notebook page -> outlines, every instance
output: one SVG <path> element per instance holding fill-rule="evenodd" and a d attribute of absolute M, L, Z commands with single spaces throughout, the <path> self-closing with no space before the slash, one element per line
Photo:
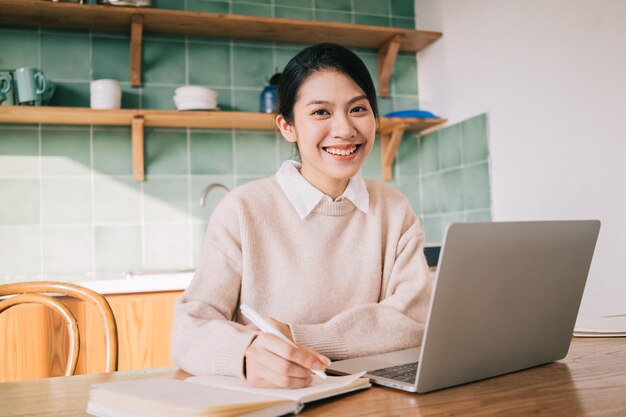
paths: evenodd
<path fill-rule="evenodd" d="M 245 392 L 258 395 L 269 396 L 296 401 L 306 402 L 361 388 L 365 388 L 370 386 L 368 378 L 361 378 L 366 372 L 362 372 L 356 374 L 338 377 L 330 376 L 325 380 L 313 375 L 313 382 L 309 387 L 293 389 L 279 388 L 258 388 L 250 386 L 245 380 L 237 377 L 232 377 L 212 375 L 191 377 L 186 379 L 185 382 L 191 382 L 199 384 Z"/>

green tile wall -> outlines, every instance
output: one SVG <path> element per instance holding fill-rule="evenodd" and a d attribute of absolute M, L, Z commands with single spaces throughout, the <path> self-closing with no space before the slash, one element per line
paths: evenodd
<path fill-rule="evenodd" d="M 139 183 L 132 180 L 130 133 L 129 127 L 26 125 L 0 125 L 0 280 L 48 279 L 79 280 L 119 276 L 127 271 L 194 268 L 209 215 L 222 196 L 222 190 L 211 191 L 203 208 L 199 204 L 200 193 L 206 185 L 217 181 L 230 188 L 274 173 L 284 159 L 294 157 L 293 147 L 275 133 L 237 130 L 145 129 L 146 182 Z M 89 81 L 110 77 L 122 82 L 124 108 L 174 109 L 172 95 L 178 86 L 188 84 L 205 85 L 218 91 L 220 109 L 257 112 L 258 97 L 267 79 L 301 49 L 302 45 L 194 37 L 144 35 L 142 88 L 129 87 L 129 35 L 96 31 L 62 30 L 0 26 L 0 68 L 39 67 L 59 85 L 51 105 L 89 107 Z M 405 193 L 423 220 L 429 242 L 440 241 L 445 225 L 452 221 L 477 221 L 490 219 L 489 173 L 485 115 L 422 137 L 405 135 L 395 163 L 393 185 Z M 414 0 L 259 0 L 235 1 L 189 0 L 156 0 L 156 7 L 414 28 Z M 380 113 L 419 107 L 416 55 L 400 53 L 391 81 L 391 98 L 379 100 Z M 364 176 L 380 179 L 380 149 L 377 143 L 363 169 Z M 375 50 L 356 50 L 376 79 L 378 70 Z"/>

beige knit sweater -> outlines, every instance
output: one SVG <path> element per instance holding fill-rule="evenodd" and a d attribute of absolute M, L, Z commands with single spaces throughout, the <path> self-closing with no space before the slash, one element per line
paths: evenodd
<path fill-rule="evenodd" d="M 239 312 L 239 303 L 247 303 L 265 317 L 271 317 L 290 325 L 295 343 L 313 348 L 334 360 L 412 347 L 420 344 L 431 293 L 430 277 L 423 253 L 423 231 L 405 196 L 392 188 L 374 181 L 366 180 L 370 203 L 367 215 L 358 209 L 348 200 L 333 202 L 322 200 L 308 216 L 301 220 L 274 176 L 241 186 L 227 194 L 213 212 L 208 227 L 200 260 L 193 281 L 176 304 L 172 340 L 172 359 L 177 366 L 193 374 L 243 375 L 244 352 L 257 333 L 241 325 L 249 323 Z"/>

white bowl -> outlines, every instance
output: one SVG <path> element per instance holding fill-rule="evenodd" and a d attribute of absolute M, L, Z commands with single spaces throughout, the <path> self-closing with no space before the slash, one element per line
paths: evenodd
<path fill-rule="evenodd" d="M 180 87 L 175 90 L 176 95 L 187 96 L 187 95 L 194 96 L 199 96 L 216 99 L 219 95 L 217 92 L 206 87 L 189 85 L 191 86 L 184 86 Z"/>
<path fill-rule="evenodd" d="M 112 98 L 110 99 L 91 99 L 90 105 L 92 109 L 117 109 L 121 108 L 121 97 L 117 99 Z"/>
<path fill-rule="evenodd" d="M 217 107 L 217 103 L 215 100 L 211 100 L 204 98 L 197 98 L 193 99 L 185 97 L 181 97 L 176 95 L 173 99 L 178 110 L 205 110 L 214 109 Z"/>
<path fill-rule="evenodd" d="M 121 88 L 120 84 L 117 80 L 107 79 L 102 79 L 100 80 L 95 80 L 90 83 L 90 91 L 92 94 L 102 92 L 121 92 Z"/>

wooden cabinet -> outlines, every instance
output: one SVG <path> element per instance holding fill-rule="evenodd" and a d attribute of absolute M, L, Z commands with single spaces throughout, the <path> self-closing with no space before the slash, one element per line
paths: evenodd
<path fill-rule="evenodd" d="M 65 367 L 68 345 L 68 337 L 64 322 L 52 311 L 43 306 L 27 304 L 15 307 L 0 315 L 0 357 L 3 361 L 0 371 L 0 381 L 35 378 L 62 375 Z M 127 370 L 169 366 L 174 365 L 170 360 L 170 340 L 174 303 L 183 291 L 106 295 L 117 319 L 119 347 L 119 370 Z M 95 308 L 80 301 L 64 297 L 64 301 L 77 318 L 81 336 L 79 357 L 76 374 L 94 373 L 101 372 L 104 368 L 104 334 L 101 321 Z"/>

